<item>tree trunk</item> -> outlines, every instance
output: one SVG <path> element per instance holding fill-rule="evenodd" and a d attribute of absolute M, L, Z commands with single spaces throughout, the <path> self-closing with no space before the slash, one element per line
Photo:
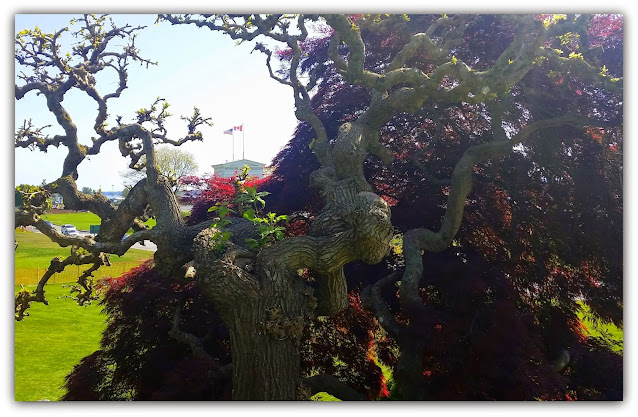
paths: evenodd
<path fill-rule="evenodd" d="M 289 337 L 283 332 L 277 336 L 267 327 L 279 325 L 271 322 L 275 320 L 286 320 L 272 307 L 267 307 L 264 303 L 258 302 L 257 304 L 247 303 L 237 307 L 226 322 L 230 329 L 231 346 L 233 367 L 233 400 L 296 400 L 298 384 L 300 374 L 299 339 Z"/>
<path fill-rule="evenodd" d="M 204 296 L 211 300 L 230 331 L 233 369 L 233 400 L 296 400 L 300 378 L 299 344 L 304 325 L 313 314 L 336 314 L 347 306 L 347 286 L 342 266 L 357 259 L 370 264 L 379 263 L 389 251 L 392 232 L 389 207 L 385 201 L 371 191 L 363 175 L 362 164 L 367 153 L 361 143 L 366 141 L 361 127 L 348 125 L 339 132 L 348 142 L 339 147 L 349 155 L 349 164 L 340 164 L 338 171 L 331 168 L 319 171 L 313 176 L 315 184 L 322 188 L 327 205 L 313 224 L 307 236 L 288 238 L 264 248 L 257 254 L 244 248 L 245 236 L 233 232 L 230 242 L 221 242 L 218 229 L 207 229 L 198 234 L 193 244 L 194 263 L 197 281 Z M 316 292 L 306 285 L 296 271 L 307 267 L 314 275 L 317 282 Z"/>
<path fill-rule="evenodd" d="M 427 392 L 423 375 L 423 356 L 425 344 L 421 336 L 410 337 L 410 332 L 403 328 L 402 340 L 399 341 L 400 353 L 394 375 L 395 379 L 400 391 L 402 400 L 409 401 L 422 401 L 428 399 Z"/>
<path fill-rule="evenodd" d="M 318 280 L 315 290 L 315 294 L 317 301 L 316 314 L 319 316 L 330 316 L 338 314 L 348 306 L 348 299 L 346 278 L 342 266 L 335 271 L 323 275 Z"/>
<path fill-rule="evenodd" d="M 230 332 L 233 373 L 233 400 L 296 400 L 300 377 L 299 345 L 305 322 L 311 309 L 312 292 L 295 273 L 275 262 L 257 265 L 253 254 L 231 244 L 221 255 L 216 243 L 214 229 L 207 229 L 196 237 L 195 254 L 198 283 L 204 296 L 212 301 Z"/>

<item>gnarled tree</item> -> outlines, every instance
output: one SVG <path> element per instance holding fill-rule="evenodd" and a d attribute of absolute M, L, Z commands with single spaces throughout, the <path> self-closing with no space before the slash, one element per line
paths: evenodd
<path fill-rule="evenodd" d="M 587 63 L 596 56 L 589 50 L 563 57 L 551 45 L 551 40 L 577 33 L 583 43 L 591 17 L 586 15 L 558 17 L 499 16 L 500 21 L 515 28 L 512 36 L 489 65 L 476 69 L 456 56 L 466 31 L 479 16 L 444 16 L 427 19 L 420 30 L 409 35 L 399 51 L 380 66 L 368 67 L 362 31 L 377 33 L 406 26 L 406 16 L 286 15 L 161 15 L 158 19 L 176 24 L 192 24 L 228 34 L 234 40 L 252 41 L 261 36 L 284 45 L 290 66 L 278 72 L 271 67 L 272 52 L 264 43 L 256 43 L 255 49 L 266 54 L 271 77 L 293 89 L 297 117 L 313 129 L 311 148 L 320 166 L 310 176 L 311 185 L 319 189 L 325 204 L 312 223 L 306 236 L 290 237 L 255 251 L 246 245 L 246 238 L 255 237 L 254 223 L 234 216 L 224 228 L 232 237 L 220 246 L 219 231 L 210 220 L 192 225 L 185 225 L 167 181 L 157 169 L 153 141 L 177 144 L 202 137 L 194 129 L 206 121 L 197 112 L 191 117 L 188 135 L 179 140 L 169 139 L 163 125 L 165 107 L 141 112 L 136 122 L 106 130 L 106 101 L 119 95 L 126 85 L 125 67 L 129 59 L 140 59 L 131 45 L 121 54 L 105 53 L 107 40 L 133 31 L 127 28 L 102 31 L 103 18 L 84 17 L 85 26 L 77 34 L 92 42 L 73 51 L 78 64 L 58 58 L 57 34 L 24 33 L 18 37 L 20 63 L 31 65 L 37 77 L 24 77 L 25 85 L 15 89 L 18 100 L 29 90 L 41 90 L 66 134 L 49 139 L 28 124 L 16 135 L 16 146 L 37 146 L 43 149 L 52 144 L 64 144 L 69 150 L 61 178 L 46 187 L 61 193 L 67 206 L 89 209 L 101 217 L 103 227 L 95 240 L 62 237 L 47 227 L 34 210 L 20 212 L 16 217 L 19 224 L 32 224 L 62 245 L 74 244 L 89 251 L 88 259 L 78 257 L 51 264 L 50 272 L 70 263 L 94 262 L 105 253 L 122 253 L 136 241 L 146 239 L 156 242 L 155 271 L 183 283 L 194 279 L 203 297 L 212 302 L 231 335 L 233 399 L 297 399 L 300 386 L 300 340 L 304 327 L 314 315 L 336 315 L 349 304 L 343 265 L 356 261 L 375 264 L 388 254 L 393 231 L 388 203 L 373 192 L 364 174 L 364 164 L 371 156 L 388 165 L 394 157 L 378 140 L 383 129 L 396 116 L 461 102 L 480 108 L 490 133 L 487 140 L 465 148 L 453 164 L 449 179 L 441 180 L 448 196 L 439 230 L 416 228 L 404 233 L 405 271 L 385 278 L 364 293 L 365 302 L 402 350 L 394 373 L 406 399 L 427 399 L 422 380 L 422 352 L 429 339 L 413 329 L 426 324 L 429 311 L 424 305 L 418 284 L 423 274 L 422 252 L 437 253 L 448 249 L 460 227 L 476 167 L 486 161 L 502 157 L 524 141 L 531 140 L 543 132 L 565 126 L 614 126 L 622 122 L 568 105 L 545 118 L 524 110 L 537 91 L 520 87 L 525 76 L 540 65 L 554 74 L 567 75 L 593 88 L 621 94 L 622 81 Z M 146 155 L 147 178 L 138 183 L 117 210 L 98 196 L 83 196 L 75 186 L 77 165 L 107 140 L 118 140 L 123 155 L 135 166 Z M 311 96 L 329 66 L 348 83 L 369 92 L 368 105 L 331 134 L 311 106 Z M 75 86 L 97 101 L 100 111 L 94 127 L 98 137 L 91 148 L 79 146 L 76 132 L 61 104 L 64 93 Z M 324 22 L 330 27 L 326 58 L 308 64 L 306 76 L 302 76 L 310 22 Z M 106 68 L 119 70 L 121 83 L 115 94 L 99 96 L 91 74 Z M 180 330 L 181 306 L 177 306 L 171 336 L 192 348 L 194 356 L 211 358 L 197 337 Z M 138 231 L 120 244 L 119 239 L 149 205 L 157 219 L 156 228 Z M 400 321 L 379 295 L 379 287 L 399 279 Z M 45 274 L 34 295 L 22 295 L 15 307 L 22 312 L 29 301 L 44 301 Z M 343 388 L 328 376 L 313 378 L 308 384 L 315 391 L 318 385 Z M 297 271 L 307 269 L 315 282 L 302 281 Z M 50 76 L 45 67 L 54 66 L 60 75 Z M 216 374 L 222 378 L 227 368 L 217 368 Z"/>
<path fill-rule="evenodd" d="M 46 195 L 53 192 L 61 194 L 68 209 L 92 211 L 101 218 L 100 232 L 95 238 L 64 236 L 40 218 L 41 209 L 23 205 L 22 210 L 16 213 L 16 225 L 32 225 L 61 246 L 73 248 L 71 256 L 63 260 L 54 259 L 33 294 L 22 294 L 16 297 L 16 319 L 22 319 L 29 303 L 33 301 L 47 303 L 44 288 L 51 275 L 72 264 L 80 265 L 92 264 L 91 268 L 79 277 L 78 282 L 84 291 L 80 298 L 90 297 L 92 290 L 89 279 L 93 271 L 108 261 L 108 254 L 122 255 L 136 242 L 147 239 L 158 243 L 157 265 L 168 270 L 181 267 L 180 261 L 189 257 L 190 245 L 179 243 L 180 239 L 190 240 L 206 226 L 186 227 L 168 181 L 159 171 L 155 162 L 154 143 L 168 143 L 176 145 L 189 141 L 202 139 L 197 126 L 209 123 L 196 109 L 192 117 L 186 117 L 189 127 L 187 135 L 178 139 L 169 138 L 163 123 L 167 115 L 167 104 L 160 99 L 149 108 L 137 112 L 135 123 L 121 124 L 121 117 L 117 117 L 117 126 L 107 129 L 108 101 L 118 98 L 127 87 L 127 68 L 133 61 L 149 66 L 152 62 L 140 56 L 134 42 L 135 35 L 142 27 L 118 27 L 105 16 L 86 15 L 76 23 L 80 28 L 71 34 L 79 41 L 70 51 L 65 51 L 58 41 L 69 28 L 65 28 L 53 33 L 45 33 L 38 29 L 20 31 L 16 37 L 16 61 L 26 69 L 18 77 L 22 83 L 15 86 L 15 95 L 18 100 L 30 93 L 37 93 L 45 99 L 48 108 L 64 132 L 51 137 L 41 128 L 36 128 L 30 119 L 15 134 L 15 146 L 46 151 L 49 146 L 65 146 L 68 151 L 58 179 L 42 187 L 41 194 Z M 98 154 L 103 144 L 110 141 L 117 142 L 122 155 L 131 159 L 130 167 L 138 167 L 142 154 L 146 157 L 147 177 L 136 184 L 121 205 L 117 208 L 102 194 L 86 195 L 79 191 L 76 185 L 78 167 L 88 156 Z M 76 125 L 62 103 L 66 95 L 73 90 L 81 90 L 96 102 L 98 110 L 93 128 L 97 136 L 90 138 L 90 147 L 81 143 Z M 105 94 L 98 92 L 95 76 L 103 71 L 115 71 L 119 82 L 115 90 Z M 152 230 L 146 230 L 140 217 L 144 216 L 148 206 L 162 224 Z M 119 39 L 128 40 L 127 44 L 120 50 L 112 45 Z M 137 231 L 125 240 L 120 240 L 131 226 Z"/>

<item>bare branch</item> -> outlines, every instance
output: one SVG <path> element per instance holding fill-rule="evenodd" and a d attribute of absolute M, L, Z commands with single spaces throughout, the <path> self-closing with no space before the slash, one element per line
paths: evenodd
<path fill-rule="evenodd" d="M 27 310 L 32 302 L 40 302 L 48 306 L 48 301 L 46 300 L 44 287 L 55 273 L 62 273 L 66 267 L 70 265 L 81 265 L 88 264 L 101 265 L 105 263 L 103 254 L 82 254 L 73 248 L 70 256 L 61 261 L 58 257 L 53 258 L 48 268 L 40 279 L 36 288 L 32 294 L 24 290 L 16 294 L 15 300 L 16 320 L 21 320 L 28 315 Z"/>
<path fill-rule="evenodd" d="M 403 308 L 417 315 L 422 313 L 422 303 L 418 293 L 418 285 L 423 272 L 422 251 L 433 252 L 440 252 L 448 248 L 459 229 L 463 216 L 465 200 L 472 188 L 472 173 L 475 166 L 489 159 L 506 155 L 515 145 L 541 130 L 567 125 L 607 125 L 607 123 L 594 120 L 580 115 L 569 114 L 560 117 L 532 122 L 520 131 L 508 141 L 497 140 L 479 145 L 473 146 L 466 150 L 454 168 L 447 202 L 447 206 L 440 229 L 437 233 L 427 229 L 412 229 L 404 234 L 403 245 L 405 260 L 405 271 L 401 280 L 400 295 Z"/>
<path fill-rule="evenodd" d="M 379 322 L 392 338 L 399 340 L 402 328 L 398 323 L 389 308 L 387 304 L 383 299 L 382 294 L 383 289 L 388 285 L 393 284 L 401 278 L 397 271 L 381 279 L 364 289 L 361 294 L 361 300 L 364 307 L 368 310 L 372 311 Z"/>
<path fill-rule="evenodd" d="M 209 17 L 194 18 L 189 15 L 158 15 L 158 20 L 170 22 L 172 24 L 193 24 L 199 27 L 206 27 L 211 30 L 225 33 L 233 39 L 241 41 L 253 41 L 260 35 L 286 44 L 293 52 L 292 58 L 290 62 L 289 79 L 277 76 L 273 70 L 271 64 L 272 52 L 262 43 L 256 43 L 254 49 L 267 55 L 266 64 L 271 78 L 282 84 L 289 86 L 293 89 L 296 109 L 295 114 L 297 118 L 308 123 L 315 130 L 317 137 L 313 143 L 313 150 L 322 165 L 329 167 L 332 163 L 329 153 L 329 147 L 327 134 L 322 122 L 314 113 L 311 108 L 309 92 L 314 87 L 316 80 L 312 77 L 308 84 L 304 86 L 298 78 L 298 69 L 301 57 L 303 53 L 299 44 L 309 36 L 305 24 L 305 20 L 315 20 L 319 17 L 312 15 L 300 15 L 296 16 L 278 15 L 242 15 L 238 16 L 220 15 Z M 299 33 L 292 34 L 289 28 L 294 19 Z"/>
<path fill-rule="evenodd" d="M 96 262 L 88 269 L 83 272 L 78 278 L 77 283 L 79 285 L 71 285 L 71 295 L 65 296 L 61 298 L 71 298 L 77 302 L 81 306 L 86 305 L 84 304 L 90 305 L 93 301 L 101 299 L 93 293 L 93 283 L 89 278 L 93 276 L 93 272 L 97 271 L 103 264 L 111 265 L 108 262 L 108 258 L 105 257 L 105 262 L 100 258 L 100 262 Z M 74 293 L 77 293 L 77 296 L 73 296 Z"/>
<path fill-rule="evenodd" d="M 196 358 L 212 364 L 217 364 L 214 358 L 207 352 L 201 339 L 193 334 L 185 332 L 180 329 L 181 313 L 183 308 L 183 304 L 177 304 L 173 317 L 172 326 L 169 332 L 169 336 L 179 342 L 189 345 L 194 357 Z"/>
<path fill-rule="evenodd" d="M 16 147 L 37 147 L 44 151 L 50 145 L 58 146 L 62 144 L 68 148 L 68 154 L 64 162 L 62 176 L 72 175 L 77 180 L 77 167 L 83 161 L 87 154 L 97 154 L 101 145 L 108 140 L 113 140 L 118 137 L 106 134 L 107 100 L 118 97 L 126 87 L 127 71 L 127 61 L 132 60 L 149 65 L 150 61 L 140 57 L 134 45 L 135 32 L 143 27 L 133 28 L 129 26 L 117 27 L 113 24 L 111 30 L 105 31 L 106 16 L 84 15 L 79 30 L 71 33 L 79 42 L 64 56 L 57 42 L 62 33 L 69 32 L 68 27 L 51 34 L 44 33 L 38 29 L 20 31 L 16 37 L 16 61 L 31 71 L 30 75 L 23 74 L 18 77 L 25 81 L 25 85 L 21 86 L 16 85 L 15 92 L 16 99 L 21 99 L 27 93 L 35 90 L 44 95 L 49 109 L 65 132 L 64 136 L 56 136 L 52 139 L 44 136 L 41 129 L 33 130 L 31 125 L 25 124 L 16 135 Z M 94 147 L 90 148 L 79 144 L 77 129 L 70 116 L 62 105 L 65 94 L 74 88 L 82 90 L 99 104 L 94 129 L 101 137 L 94 140 Z M 107 68 L 115 69 L 118 73 L 119 83 L 116 91 L 103 97 L 96 90 L 95 74 Z M 106 50 L 115 38 L 122 38 L 131 40 L 121 53 Z M 117 65 L 113 64 L 114 60 L 118 61 Z"/>

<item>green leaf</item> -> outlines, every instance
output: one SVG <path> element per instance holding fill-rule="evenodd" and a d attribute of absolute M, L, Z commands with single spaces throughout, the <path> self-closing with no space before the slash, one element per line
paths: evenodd
<path fill-rule="evenodd" d="M 251 248 L 255 248 L 259 247 L 259 242 L 256 240 L 252 238 L 246 238 L 245 241 L 248 247 Z"/>
<path fill-rule="evenodd" d="M 251 209 L 246 210 L 243 215 L 243 217 L 249 220 L 254 220 L 255 218 L 255 210 L 251 208 Z"/>
<path fill-rule="evenodd" d="M 226 217 L 226 216 L 229 212 L 230 209 L 229 208 L 225 206 L 221 206 L 219 209 L 219 213 L 220 217 Z"/>
<path fill-rule="evenodd" d="M 267 235 L 270 230 L 272 230 L 270 226 L 262 224 L 258 227 L 258 232 L 264 236 Z M 262 221 L 263 223 L 263 218 Z"/>

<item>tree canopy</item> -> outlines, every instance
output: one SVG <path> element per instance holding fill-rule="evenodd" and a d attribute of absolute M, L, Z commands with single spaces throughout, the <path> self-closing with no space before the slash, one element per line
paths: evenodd
<path fill-rule="evenodd" d="M 188 151 L 183 151 L 179 148 L 168 148 L 164 147 L 157 150 L 156 155 L 156 161 L 162 175 L 170 179 L 176 189 L 180 188 L 180 180 L 186 177 L 196 174 L 199 167 L 194 155 Z M 139 170 L 130 168 L 130 169 L 120 174 L 125 181 L 125 186 L 132 187 L 138 182 L 146 176 L 143 167 Z M 139 164 L 144 167 L 147 161 L 143 154 Z"/>
<path fill-rule="evenodd" d="M 118 116 L 116 126 L 107 127 L 107 103 L 126 89 L 126 69 L 129 62 L 152 63 L 140 57 L 131 35 L 140 28 L 106 26 L 107 16 L 83 16 L 74 48 L 65 56 L 56 40 L 64 30 L 51 34 L 26 29 L 16 36 L 16 61 L 32 69 L 16 85 L 16 99 L 38 90 L 66 133 L 50 138 L 28 121 L 16 134 L 16 146 L 44 150 L 51 145 L 69 148 L 60 178 L 40 189 L 40 193 L 60 192 L 67 207 L 87 209 L 103 218 L 97 237 L 63 237 L 40 219 L 41 209 L 29 206 L 16 213 L 16 224 L 33 225 L 62 246 L 74 247 L 69 258 L 53 260 L 34 293 L 16 294 L 16 319 L 25 318 L 30 301 L 46 302 L 44 287 L 50 275 L 70 264 L 91 264 L 78 280 L 88 298 L 93 293 L 92 272 L 108 261 L 108 254 L 123 254 L 135 241 L 152 240 L 159 247 L 152 262 L 106 284 L 105 308 L 111 319 L 100 350 L 83 360 L 68 378 L 69 399 L 303 399 L 324 390 L 344 399 L 448 400 L 453 399 L 622 399 L 622 357 L 612 352 L 606 338 L 587 337 L 576 314 L 582 303 L 590 308 L 594 318 L 622 326 L 622 88 L 622 17 L 613 15 L 159 15 L 159 24 L 192 25 L 224 33 L 237 42 L 253 42 L 273 79 L 291 88 L 300 122 L 288 146 L 275 158 L 274 176 L 259 182 L 241 175 L 233 179 L 189 179 L 202 187 L 190 218 L 184 221 L 154 146 L 204 139 L 196 128 L 212 122 L 195 109 L 183 138 L 172 139 L 164 126 L 169 107 L 161 98 L 127 124 Z M 116 210 L 101 194 L 88 196 L 76 191 L 77 166 L 108 141 L 116 141 L 133 168 L 146 164 L 146 173 Z M 61 101 L 70 89 L 81 89 L 100 107 L 92 147 L 79 145 L 76 130 Z M 94 74 L 107 69 L 116 71 L 121 82 L 114 93 L 98 94 Z M 121 53 L 110 49 L 115 38 L 131 40 Z M 158 224 L 146 230 L 142 220 L 151 211 Z M 605 378 L 595 374 L 601 363 L 609 370 Z M 137 232 L 121 242 L 121 237 L 132 225 Z M 391 369 L 392 382 L 384 375 L 379 364 Z"/>

